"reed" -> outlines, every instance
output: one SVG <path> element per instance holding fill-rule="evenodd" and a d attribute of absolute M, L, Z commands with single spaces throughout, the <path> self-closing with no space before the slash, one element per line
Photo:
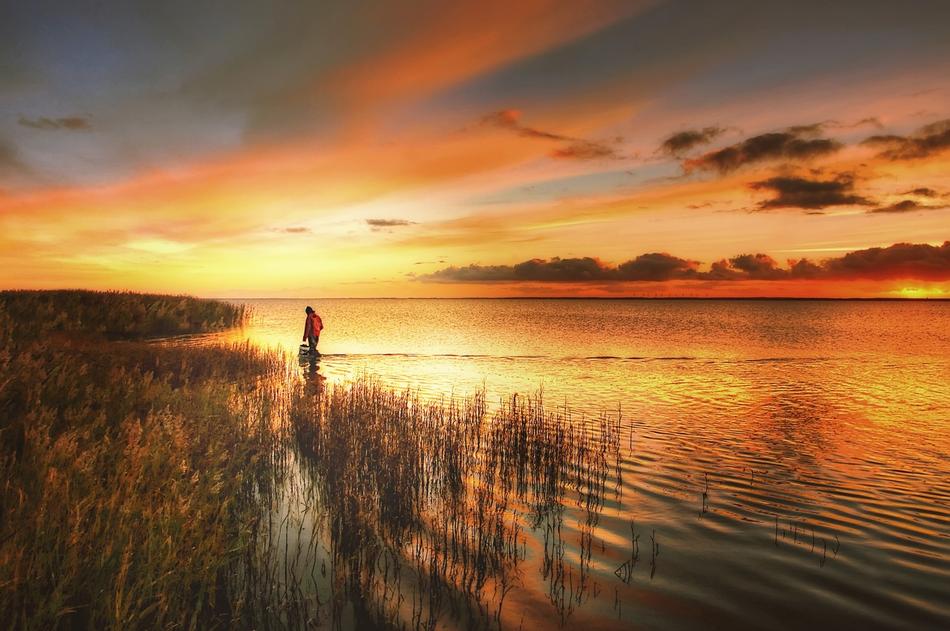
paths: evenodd
<path fill-rule="evenodd" d="M 53 337 L 57 341 L 74 338 L 136 339 L 206 332 L 243 324 L 248 314 L 244 306 L 181 295 L 177 296 L 142 294 L 127 292 L 101 292 L 81 290 L 58 290 L 54 291 L 0 291 L 0 325 L 0 329 L 5 329 L 9 339 L 21 342 Z"/>
<path fill-rule="evenodd" d="M 0 478 L 0 617 L 9 627 L 21 629 L 219 627 L 241 613 L 231 572 L 254 537 L 255 524 L 260 520 L 260 497 L 270 492 L 280 471 L 276 436 L 271 425 L 279 375 L 287 374 L 284 357 L 248 346 L 185 349 L 134 342 L 96 344 L 102 333 L 120 333 L 129 337 L 211 327 L 240 320 L 241 309 L 189 299 L 80 292 L 2 292 L 0 306 Z M 55 345 L 45 344 L 44 335 L 55 331 L 71 333 Z M 164 317 L 182 308 L 189 313 L 172 322 Z M 66 304 L 70 319 L 54 316 Z"/>
<path fill-rule="evenodd" d="M 313 395 L 301 388 L 291 409 L 291 426 L 303 460 L 325 504 L 318 509 L 330 516 L 328 537 L 332 560 L 334 612 L 352 605 L 359 626 L 380 625 L 417 627 L 433 628 L 445 615 L 478 627 L 500 619 L 505 596 L 518 579 L 517 569 L 524 556 L 525 536 L 518 516 L 524 512 L 531 527 L 544 533 L 543 575 L 548 581 L 550 599 L 564 620 L 588 594 L 593 525 L 603 504 L 608 472 L 614 471 L 619 453 L 619 424 L 605 418 L 595 425 L 572 424 L 564 415 L 547 414 L 540 398 L 514 398 L 489 416 L 482 393 L 463 401 L 426 403 L 409 393 L 393 393 L 372 380 L 362 379 Z M 580 533 L 578 567 L 566 562 L 561 523 L 564 504 L 571 499 L 587 512 L 587 528 Z M 427 600 L 411 600 L 408 613 L 404 611 L 405 594 L 414 599 L 416 593 L 428 594 Z M 389 566 L 400 568 L 394 580 L 388 572 Z"/>
<path fill-rule="evenodd" d="M 483 392 L 462 400 L 424 401 L 411 392 L 396 392 L 367 377 L 329 387 L 303 379 L 284 355 L 250 346 L 184 346 L 148 343 L 142 338 L 240 323 L 245 315 L 239 307 L 194 299 L 81 292 L 4 292 L 0 297 L 0 527 L 0 618 L 17 629 L 275 628 L 344 627 L 434 628 L 451 619 L 473 627 L 501 627 L 507 595 L 519 585 L 530 531 L 545 537 L 543 570 L 551 603 L 563 622 L 599 586 L 591 578 L 593 536 L 607 493 L 619 491 L 620 421 L 606 417 L 580 422 L 545 408 L 541 397 L 513 397 L 490 413 Z M 562 526 L 567 505 L 579 515 L 579 540 L 567 542 Z M 638 536 L 631 531 L 635 558 L 639 558 Z"/>

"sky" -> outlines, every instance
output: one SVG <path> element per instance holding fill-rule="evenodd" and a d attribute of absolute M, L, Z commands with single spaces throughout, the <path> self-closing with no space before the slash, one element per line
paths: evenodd
<path fill-rule="evenodd" d="M 89 288 L 185 293 L 213 297 L 482 296 L 693 296 L 950 297 L 950 3 L 941 0 L 748 2 L 507 0 L 390 2 L 0 2 L 0 288 Z"/>

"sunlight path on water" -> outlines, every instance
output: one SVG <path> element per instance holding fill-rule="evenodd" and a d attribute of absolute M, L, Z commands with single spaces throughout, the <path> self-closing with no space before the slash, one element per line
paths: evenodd
<path fill-rule="evenodd" d="M 319 362 L 300 361 L 300 375 L 317 388 L 367 375 L 399 390 L 410 389 L 427 401 L 465 397 L 484 388 L 489 410 L 503 408 L 513 393 L 543 394 L 548 410 L 559 410 L 580 426 L 595 428 L 601 417 L 619 422 L 617 462 L 605 481 L 605 495 L 593 522 L 578 493 L 564 495 L 559 545 L 569 572 L 568 586 L 575 600 L 568 610 L 552 596 L 552 575 L 545 562 L 551 533 L 533 525 L 515 500 L 506 510 L 522 521 L 524 554 L 517 585 L 506 596 L 502 620 L 511 627 L 542 628 L 570 619 L 570 626 L 684 628 L 699 624 L 769 628 L 839 625 L 872 627 L 939 626 L 950 621 L 950 431 L 950 303 L 919 303 L 648 301 L 324 301 L 315 305 L 326 323 Z M 253 322 L 246 330 L 187 342 L 242 338 L 295 351 L 304 322 L 302 301 L 255 301 Z M 633 546 L 641 547 L 638 562 L 630 563 Z"/>

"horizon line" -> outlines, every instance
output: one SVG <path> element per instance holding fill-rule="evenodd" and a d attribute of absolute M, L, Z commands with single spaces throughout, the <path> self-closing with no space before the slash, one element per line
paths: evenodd
<path fill-rule="evenodd" d="M 727 301 L 903 301 L 911 302 L 928 301 L 939 301 L 950 302 L 950 297 L 820 297 L 750 296 L 746 297 L 730 296 L 456 296 L 412 296 L 408 297 L 394 296 L 343 296 L 321 297 L 310 296 L 294 297 L 282 297 L 278 296 L 258 297 L 235 296 L 231 297 L 196 296 L 200 298 L 219 300 L 619 300 L 668 300 L 697 301 L 704 300 Z"/>
<path fill-rule="evenodd" d="M 40 289 L 16 288 L 0 288 L 0 294 L 8 292 L 58 292 L 81 291 L 104 293 L 122 293 L 164 296 L 190 296 L 196 298 L 210 300 L 396 300 L 603 300 L 624 301 L 647 300 L 686 301 L 878 301 L 900 302 L 933 301 L 950 302 L 950 295 L 920 296 L 734 296 L 686 296 L 682 295 L 660 296 L 585 296 L 559 295 L 539 296 L 535 295 L 515 296 L 321 296 L 314 295 L 290 296 L 240 296 L 202 295 L 198 293 L 178 292 L 166 292 L 150 290 L 68 288 L 60 287 Z"/>

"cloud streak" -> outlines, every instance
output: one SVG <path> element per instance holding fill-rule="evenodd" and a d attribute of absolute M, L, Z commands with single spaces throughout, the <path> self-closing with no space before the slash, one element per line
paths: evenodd
<path fill-rule="evenodd" d="M 521 121 L 521 111 L 514 109 L 505 109 L 490 113 L 482 117 L 480 123 L 483 125 L 508 130 L 521 137 L 562 142 L 566 144 L 549 152 L 548 156 L 557 159 L 589 160 L 604 159 L 616 159 L 620 157 L 613 148 L 606 144 L 588 139 L 578 138 L 546 131 L 525 125 Z"/>
<path fill-rule="evenodd" d="M 452 266 L 416 278 L 421 281 L 448 283 L 508 283 L 531 282 L 539 283 L 618 282 L 658 282 L 680 280 L 712 281 L 847 280 L 869 279 L 873 280 L 904 279 L 935 281 L 950 281 L 950 240 L 940 245 L 898 243 L 885 248 L 870 248 L 855 251 L 845 255 L 816 262 L 808 259 L 789 260 L 786 268 L 766 254 L 744 254 L 711 263 L 709 270 L 701 270 L 699 262 L 665 253 L 647 253 L 615 266 L 592 257 L 572 258 L 533 259 L 513 265 L 484 265 Z"/>
<path fill-rule="evenodd" d="M 18 120 L 18 124 L 22 126 L 34 129 L 52 131 L 58 130 L 75 131 L 83 131 L 90 130 L 92 126 L 88 118 L 79 116 L 52 118 L 47 117 L 29 118 L 21 116 Z"/>
<path fill-rule="evenodd" d="M 900 193 L 906 195 L 912 195 L 920 197 L 935 198 L 941 196 L 935 189 L 927 187 L 919 187 Z"/>
<path fill-rule="evenodd" d="M 543 139 L 561 141 L 574 141 L 571 137 L 544 131 L 522 124 L 521 119 L 522 114 L 520 110 L 514 109 L 505 109 L 489 113 L 481 118 L 481 124 L 509 130 L 522 137 Z"/>
<path fill-rule="evenodd" d="M 946 208 L 946 204 L 923 204 L 915 200 L 911 200 L 907 199 L 891 204 L 872 209 L 867 212 L 871 213 L 898 214 L 926 210 L 936 210 Z"/>
<path fill-rule="evenodd" d="M 950 119 L 945 119 L 921 127 L 909 136 L 891 135 L 875 135 L 864 140 L 862 144 L 883 149 L 878 155 L 878 157 L 893 161 L 920 159 L 929 157 L 941 153 L 950 148 Z"/>
<path fill-rule="evenodd" d="M 364 220 L 371 230 L 375 232 L 414 225 L 417 223 L 406 219 L 390 218 L 372 218 Z"/>
<path fill-rule="evenodd" d="M 396 227 L 412 225 L 414 222 L 404 219 L 366 219 L 367 226 L 376 227 Z"/>
<path fill-rule="evenodd" d="M 816 138 L 810 137 L 821 131 L 823 123 L 790 127 L 782 132 L 773 132 L 757 135 L 721 149 L 709 152 L 697 158 L 684 160 L 683 165 L 685 171 L 707 171 L 725 175 L 746 166 L 777 160 L 806 161 L 835 153 L 844 146 L 838 141 L 827 138 Z"/>

